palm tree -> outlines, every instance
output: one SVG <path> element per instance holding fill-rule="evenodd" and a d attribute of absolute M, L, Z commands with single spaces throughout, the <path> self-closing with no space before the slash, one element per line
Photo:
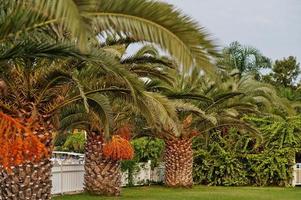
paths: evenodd
<path fill-rule="evenodd" d="M 7 94 L 0 97 L 0 109 L 12 116 L 21 119 L 22 123 L 26 124 L 27 120 L 31 121 L 31 127 L 32 131 L 41 141 L 46 147 L 49 153 L 39 161 L 35 163 L 27 162 L 11 169 L 13 173 L 2 172 L 1 176 L 6 177 L 1 188 L 1 196 L 9 198 L 11 197 L 22 198 L 24 197 L 29 198 L 33 197 L 47 199 L 51 198 L 51 166 L 50 158 L 52 150 L 52 133 L 54 130 L 54 125 L 52 119 L 53 114 L 58 110 L 53 108 L 65 102 L 64 97 L 69 89 L 76 91 L 77 87 L 80 91 L 80 87 L 74 75 L 58 67 L 59 59 L 55 59 L 55 55 L 52 55 L 53 60 L 48 60 L 40 58 L 33 59 L 27 58 L 10 61 L 8 66 L 2 68 L 5 73 L 1 73 L 1 79 L 4 80 L 7 86 Z M 70 48 L 60 52 L 68 56 L 73 53 Z M 45 70 L 45 65 L 48 68 Z M 61 55 L 59 58 L 63 58 Z"/>
<path fill-rule="evenodd" d="M 153 93 L 144 91 L 140 88 L 131 93 L 131 86 L 135 89 L 138 85 L 143 86 L 143 82 L 138 77 L 134 78 L 136 87 L 131 85 L 130 82 L 125 82 L 124 79 L 119 77 L 114 74 L 110 75 L 102 72 L 99 69 L 83 68 L 80 74 L 81 79 L 86 80 L 84 88 L 93 88 L 93 91 L 98 91 L 98 95 L 103 95 L 103 100 L 97 104 L 88 101 L 90 113 L 85 112 L 84 106 L 78 102 L 69 106 L 62 110 L 61 123 L 61 129 L 70 129 L 79 128 L 87 131 L 85 167 L 85 190 L 91 193 L 117 196 L 120 195 L 121 185 L 120 160 L 109 158 L 104 156 L 104 146 L 106 142 L 105 127 L 103 116 L 107 116 L 106 121 L 110 120 L 110 118 L 114 118 L 113 127 L 125 121 L 133 121 L 131 115 L 135 113 L 140 113 L 146 120 L 153 129 L 159 129 L 163 126 L 175 126 L 175 122 L 173 122 L 172 110 L 164 103 L 165 98 Z M 114 135 L 122 132 L 125 128 L 115 131 L 111 130 L 110 133 Z M 98 104 L 103 104 L 101 110 Z M 121 70 L 125 66 L 119 66 Z M 90 78 L 88 82 L 85 76 Z M 111 85 L 114 79 L 113 88 Z M 161 118 L 156 117 L 161 114 Z"/>
<path fill-rule="evenodd" d="M 246 114 L 254 114 L 258 113 L 258 108 L 262 109 L 266 106 L 272 108 L 271 104 L 277 97 L 274 89 L 270 86 L 256 81 L 250 76 L 241 78 L 236 76 L 224 74 L 221 81 L 217 79 L 211 81 L 198 70 L 194 69 L 191 74 L 187 74 L 183 76 L 177 76 L 175 63 L 167 60 L 159 55 L 154 48 L 145 46 L 130 58 L 126 58 L 123 62 L 131 69 L 146 79 L 145 87 L 149 91 L 154 91 L 163 94 L 169 98 L 177 110 L 179 119 L 182 119 L 181 132 L 175 136 L 172 129 L 166 129 L 161 132 L 154 132 L 158 137 L 163 138 L 166 144 L 165 155 L 166 168 L 165 179 L 165 183 L 170 187 L 179 186 L 189 187 L 193 185 L 192 176 L 193 156 L 192 145 L 192 140 L 197 134 L 194 129 L 203 135 L 213 129 L 222 129 L 222 127 L 237 127 L 258 135 L 256 130 L 248 123 L 240 119 Z M 194 115 L 193 121 L 189 115 L 187 116 L 190 112 Z M 161 79 L 162 74 L 165 78 Z"/>
<path fill-rule="evenodd" d="M 0 42 L 1 82 L 4 87 L 0 102 L 1 111 L 14 117 L 19 118 L 22 124 L 26 123 L 30 118 L 32 131 L 36 137 L 37 135 L 49 152 L 46 156 L 39 155 L 41 160 L 35 159 L 28 157 L 24 160 L 20 160 L 18 165 L 10 169 L 1 172 L 1 183 L 0 196 L 4 198 L 19 199 L 50 199 L 51 185 L 51 164 L 49 158 L 51 154 L 51 134 L 53 127 L 50 118 L 52 116 L 47 114 L 47 105 L 60 101 L 59 88 L 63 87 L 63 82 L 68 85 L 68 79 L 71 84 L 75 85 L 75 80 L 73 80 L 71 75 L 54 68 L 60 58 L 76 57 L 82 59 L 83 57 L 69 45 L 58 43 L 53 38 L 55 35 L 53 31 L 55 27 L 49 18 L 67 17 L 66 6 L 68 7 L 70 2 L 63 5 L 57 1 L 51 5 L 45 1 L 2 1 L 0 7 L 1 16 L 0 21 L 1 26 L 0 31 Z M 43 65 L 52 67 L 44 72 L 41 68 Z M 26 136 L 21 139 L 27 140 L 33 144 Z M 19 145 L 18 151 L 25 151 Z M 70 28 L 72 24 L 64 23 L 66 25 Z M 12 159 L 19 160 L 18 156 Z M 33 154 L 30 152 L 25 152 L 29 155 Z M 21 155 L 18 152 L 16 155 L 12 154 L 14 156 Z"/>
<path fill-rule="evenodd" d="M 77 101 L 69 105 L 61 110 L 60 129 L 62 131 L 66 129 L 81 129 L 87 131 L 87 138 L 85 146 L 85 190 L 90 193 L 101 195 L 117 196 L 120 195 L 121 189 L 121 181 L 120 160 L 109 158 L 104 155 L 104 145 L 108 142 L 108 138 L 112 136 L 117 125 L 115 121 L 117 116 L 120 116 L 120 110 L 113 107 L 113 105 L 124 105 L 125 101 L 134 105 L 134 99 L 140 101 L 142 91 L 139 85 L 141 85 L 138 79 L 134 79 L 132 75 L 122 68 L 116 60 L 114 65 L 118 67 L 116 70 L 107 71 L 98 67 L 93 66 L 83 67 L 78 71 L 80 79 L 83 84 L 83 89 L 97 92 L 92 95 L 98 96 L 98 101 L 92 101 L 88 99 L 89 112 L 87 112 L 83 104 Z M 118 75 L 118 70 L 123 72 L 122 76 Z"/>
<path fill-rule="evenodd" d="M 219 60 L 218 65 L 222 68 L 224 68 L 231 71 L 235 69 L 239 71 L 237 72 L 241 74 L 251 73 L 257 76 L 259 75 L 259 70 L 269 68 L 271 68 L 271 60 L 263 55 L 261 53 L 259 50 L 251 46 L 244 46 L 237 42 L 233 42 L 229 45 L 230 46 L 223 49 L 222 56 Z"/>
<path fill-rule="evenodd" d="M 143 73 L 143 68 L 137 66 L 137 68 L 131 68 L 128 64 L 129 58 L 120 60 L 124 51 L 123 45 L 118 41 L 107 41 L 105 45 L 100 45 L 103 47 L 93 49 L 93 52 L 107 53 L 106 57 L 111 58 L 110 68 L 100 67 L 94 65 L 82 66 L 77 69 L 77 73 L 83 90 L 87 94 L 92 94 L 100 97 L 98 102 L 91 102 L 89 98 L 87 101 L 90 112 L 86 112 L 84 105 L 79 101 L 74 102 L 61 110 L 60 126 L 62 130 L 69 129 L 84 129 L 87 133 L 85 167 L 85 190 L 90 193 L 114 196 L 120 195 L 121 188 L 120 187 L 121 182 L 120 161 L 109 157 L 104 157 L 104 145 L 108 142 L 108 138 L 122 132 L 125 128 L 117 129 L 120 123 L 125 121 L 135 126 L 133 115 L 141 115 L 146 121 L 152 130 L 159 130 L 163 127 L 176 127 L 176 117 L 175 110 L 163 96 L 155 93 L 143 90 L 143 78 L 147 70 Z M 159 77 L 165 77 L 162 73 Z M 107 124 L 111 125 L 108 128 Z M 154 67 L 152 71 L 156 70 Z"/>
<path fill-rule="evenodd" d="M 87 135 L 85 147 L 85 173 L 84 177 L 85 183 L 85 190 L 90 193 L 101 195 L 119 196 L 121 191 L 121 179 L 120 160 L 116 160 L 109 158 L 105 157 L 103 150 L 105 144 L 105 140 L 103 131 L 101 127 L 100 113 L 97 113 L 97 106 L 91 105 L 89 114 L 86 112 L 84 107 L 80 105 L 73 105 L 63 110 L 61 118 L 62 118 L 61 125 L 62 129 L 66 128 L 71 129 L 75 128 L 79 128 L 86 131 Z"/>

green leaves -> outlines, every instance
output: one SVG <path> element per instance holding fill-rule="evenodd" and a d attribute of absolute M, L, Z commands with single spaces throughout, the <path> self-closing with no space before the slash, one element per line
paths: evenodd
<path fill-rule="evenodd" d="M 83 16 L 91 20 L 92 26 L 94 26 L 97 34 L 104 32 L 109 33 L 114 30 L 140 41 L 146 41 L 158 44 L 162 49 L 169 51 L 171 55 L 175 57 L 184 68 L 186 70 L 190 69 L 192 66 L 199 67 L 207 71 L 212 71 L 213 67 L 210 64 L 210 56 L 215 55 L 215 47 L 209 39 L 207 33 L 192 20 L 178 11 L 170 5 L 162 2 L 156 1 L 133 0 L 129 1 L 113 0 L 101 0 L 98 7 L 94 9 L 94 11 L 87 13 Z"/>
<path fill-rule="evenodd" d="M 24 38 L 24 41 L 18 42 L 12 46 L 5 46 L 4 48 L 0 48 L 0 61 L 3 61 L 11 59 L 22 58 L 30 59 L 39 58 L 43 58 L 54 59 L 72 57 L 74 58 L 85 59 L 87 58 L 87 55 L 80 53 L 78 49 L 75 48 L 73 44 L 67 43 L 58 43 L 51 41 L 47 40 L 37 41 L 29 39 L 28 40 Z"/>
<path fill-rule="evenodd" d="M 110 131 L 112 126 L 113 118 L 113 114 L 109 99 L 105 96 L 100 94 L 95 93 L 97 94 L 92 94 L 87 96 L 88 101 L 89 105 L 97 115 L 100 119 L 101 124 L 103 128 L 104 135 L 106 139 L 109 139 L 110 137 L 111 132 Z"/>
<path fill-rule="evenodd" d="M 299 116 L 295 116 L 293 117 L 280 118 L 278 117 L 266 117 L 262 118 L 256 117 L 246 117 L 246 120 L 248 120 L 254 123 L 258 127 L 259 131 L 263 134 L 265 147 L 269 149 L 280 148 L 300 148 L 301 138 L 301 131 L 300 127 L 301 123 L 301 117 Z"/>

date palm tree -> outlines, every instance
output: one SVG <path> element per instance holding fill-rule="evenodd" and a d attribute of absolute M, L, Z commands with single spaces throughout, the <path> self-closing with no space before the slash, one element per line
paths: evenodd
<path fill-rule="evenodd" d="M 237 72 L 242 75 L 243 74 L 251 73 L 257 76 L 255 77 L 258 78 L 259 72 L 259 70 L 270 68 L 271 68 L 271 60 L 263 55 L 259 50 L 251 46 L 245 46 L 236 41 L 237 42 L 232 42 L 229 46 L 223 49 L 222 54 L 223 56 L 219 59 L 218 64 L 222 68 L 229 70 L 234 70 L 235 73 L 235 69 L 239 71 Z"/>
<path fill-rule="evenodd" d="M 30 119 L 33 129 L 33 133 L 38 137 L 48 150 L 49 154 L 36 163 L 27 162 L 22 165 L 16 166 L 12 168 L 12 173 L 5 171 L 1 172 L 1 187 L 0 191 L 1 197 L 8 198 L 15 198 L 17 199 L 28 198 L 51 199 L 51 166 L 50 158 L 52 150 L 52 134 L 54 127 L 52 117 L 56 110 L 51 108 L 64 102 L 64 97 L 68 89 L 80 90 L 80 86 L 74 76 L 66 71 L 58 67 L 61 58 L 68 57 L 72 54 L 72 49 L 63 47 L 59 55 L 59 48 L 56 47 L 57 56 L 52 52 L 52 59 L 36 58 L 18 58 L 18 60 L 11 61 L 1 68 L 3 71 L 0 78 L 5 81 L 7 89 L 7 94 L 0 97 L 0 110 L 16 118 L 20 119 L 24 123 Z M 51 50 L 54 50 L 55 45 Z M 47 69 L 43 68 L 47 66 Z"/>
<path fill-rule="evenodd" d="M 124 60 L 123 63 L 127 64 L 129 68 L 147 78 L 145 86 L 148 91 L 154 91 L 163 94 L 171 100 L 176 106 L 178 117 L 183 120 L 181 132 L 176 136 L 171 129 L 155 133 L 158 137 L 163 138 L 166 144 L 165 157 L 166 166 L 165 181 L 166 185 L 173 187 L 181 186 L 186 187 L 191 187 L 193 183 L 192 176 L 193 157 L 192 142 L 193 138 L 199 134 L 206 135 L 211 129 L 222 129 L 222 127 L 236 127 L 254 134 L 258 137 L 258 131 L 246 122 L 241 119 L 245 114 L 257 114 L 259 109 L 268 108 L 272 108 L 272 104 L 277 98 L 275 91 L 271 86 L 256 81 L 250 76 L 241 78 L 236 76 L 223 75 L 223 80 L 211 80 L 206 77 L 197 69 L 193 70 L 191 74 L 187 74 L 179 77 L 175 71 L 179 67 L 176 67 L 174 62 L 160 56 L 153 47 L 146 46 L 141 49 L 133 56 Z M 159 78 L 163 74 L 172 74 L 173 80 Z M 193 113 L 193 120 L 186 115 Z M 197 130 L 199 133 L 197 134 L 193 129 Z M 158 72 L 152 73 L 156 70 Z"/>
<path fill-rule="evenodd" d="M 85 156 L 85 190 L 93 194 L 116 196 L 120 195 L 121 185 L 120 160 L 105 157 L 103 149 L 107 137 L 104 132 L 105 126 L 103 116 L 112 116 L 106 119 L 115 122 L 111 127 L 118 127 L 120 122 L 131 121 L 132 115 L 139 112 L 144 117 L 152 129 L 159 129 L 164 126 L 169 126 L 176 127 L 176 117 L 172 107 L 167 104 L 165 98 L 157 94 L 149 92 L 143 90 L 143 81 L 129 71 L 129 76 L 134 76 L 136 80 L 134 84 L 141 86 L 140 90 L 132 93 L 130 88 L 134 86 L 113 74 L 111 76 L 105 73 L 101 73 L 98 69 L 91 69 L 83 68 L 83 73 L 80 74 L 81 79 L 86 80 L 85 76 L 91 78 L 86 83 L 84 88 L 93 88 L 93 91 L 99 91 L 97 95 L 102 95 L 104 99 L 97 104 L 88 101 L 90 113 L 85 112 L 84 106 L 78 102 L 69 106 L 62 110 L 60 123 L 61 129 L 70 129 L 79 128 L 87 131 L 87 136 Z M 103 109 L 98 108 L 101 103 L 106 105 L 101 106 Z M 115 130 L 111 129 L 110 134 L 114 134 Z M 124 66 L 120 66 L 121 69 L 126 69 Z M 114 80 L 114 86 L 111 85 Z M 162 117 L 158 118 L 159 114 Z M 136 124 L 130 123 L 134 126 Z"/>

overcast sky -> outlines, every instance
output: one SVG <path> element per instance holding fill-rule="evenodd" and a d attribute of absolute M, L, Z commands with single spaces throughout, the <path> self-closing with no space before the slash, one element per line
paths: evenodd
<path fill-rule="evenodd" d="M 164 0 L 176 6 L 192 17 L 208 30 L 216 40 L 219 45 L 226 45 L 236 40 L 243 44 L 251 45 L 257 48 L 265 55 L 275 60 L 291 55 L 296 56 L 299 62 L 301 62 L 301 0 Z"/>

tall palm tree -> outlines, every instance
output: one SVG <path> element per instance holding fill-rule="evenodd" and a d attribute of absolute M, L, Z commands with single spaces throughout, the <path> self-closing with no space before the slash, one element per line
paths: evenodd
<path fill-rule="evenodd" d="M 85 173 L 84 177 L 85 183 L 85 190 L 90 193 L 101 195 L 119 196 L 121 191 L 121 179 L 120 160 L 116 160 L 109 158 L 105 157 L 103 150 L 105 143 L 105 139 L 104 134 L 102 128 L 102 123 L 100 117 L 100 113 L 97 113 L 97 106 L 90 105 L 90 112 L 88 113 L 86 112 L 84 107 L 80 105 L 74 105 L 63 110 L 61 118 L 61 129 L 68 128 L 68 129 L 79 128 L 87 132 L 87 137 L 85 147 Z"/>
<path fill-rule="evenodd" d="M 79 76 L 83 83 L 84 90 L 99 91 L 93 95 L 101 97 L 98 102 L 89 101 L 88 99 L 89 111 L 88 113 L 81 102 L 75 102 L 61 110 L 60 129 L 84 129 L 87 133 L 87 138 L 85 146 L 85 190 L 90 193 L 101 195 L 105 195 L 116 196 L 120 195 L 121 189 L 121 181 L 120 160 L 117 160 L 105 157 L 103 150 L 105 144 L 108 139 L 113 133 L 113 127 L 116 127 L 116 123 L 113 123 L 114 119 L 120 115 L 115 113 L 113 107 L 114 102 L 118 101 L 118 104 L 124 104 L 124 100 L 133 105 L 135 97 L 139 103 L 141 96 L 141 88 L 136 86 L 140 84 L 139 81 L 135 81 L 135 86 L 129 81 L 125 79 L 125 74 L 121 77 L 112 72 L 107 72 L 104 70 L 97 67 L 89 66 L 91 67 L 83 67 L 79 72 Z M 127 73 L 130 78 L 132 75 Z M 114 65 L 118 65 L 117 61 Z M 123 69 L 119 66 L 121 71 Z M 130 91 L 134 89 L 136 91 Z"/>
<path fill-rule="evenodd" d="M 256 75 L 257 77 L 259 74 L 259 70 L 269 68 L 271 68 L 271 60 L 263 55 L 262 54 L 259 50 L 251 46 L 244 46 L 237 42 L 232 42 L 229 46 L 223 49 L 222 56 L 219 60 L 218 65 L 222 67 L 220 68 L 225 68 L 230 71 L 235 69 L 239 71 L 237 72 L 241 74 L 251 73 Z"/>
<path fill-rule="evenodd" d="M 191 74 L 186 74 L 182 76 L 176 75 L 174 62 L 166 61 L 166 58 L 162 58 L 153 48 L 147 47 L 143 47 L 133 56 L 124 60 L 123 63 L 126 63 L 134 72 L 137 68 L 137 73 L 146 78 L 145 88 L 150 91 L 155 91 L 165 95 L 170 99 L 177 110 L 179 119 L 183 119 L 179 135 L 174 135 L 172 129 L 165 129 L 165 131 L 153 133 L 164 140 L 166 144 L 165 157 L 166 166 L 165 181 L 166 184 L 173 187 L 178 186 L 190 187 L 193 183 L 192 178 L 193 154 L 192 149 L 192 140 L 197 134 L 193 129 L 197 130 L 200 134 L 205 134 L 212 129 L 220 129 L 223 127 L 237 127 L 253 133 L 258 133 L 252 126 L 241 119 L 245 114 L 252 113 L 257 113 L 259 108 L 270 105 L 276 95 L 274 90 L 266 84 L 263 84 L 254 80 L 250 77 L 240 79 L 236 76 L 224 75 L 223 80 L 213 80 L 211 81 L 198 70 L 194 69 Z M 171 74 L 165 77 L 173 77 L 173 80 L 159 78 L 164 74 Z M 193 120 L 186 115 L 190 113 L 193 113 Z M 156 70 L 156 73 L 151 73 Z"/>
<path fill-rule="evenodd" d="M 36 163 L 28 163 L 12 168 L 13 173 L 2 172 L 0 177 L 7 177 L 1 183 L 1 187 L 0 192 L 2 197 L 9 198 L 14 198 L 21 199 L 24 197 L 29 198 L 33 197 L 37 198 L 50 199 L 51 185 L 51 164 L 50 159 L 52 147 L 52 133 L 54 129 L 52 118 L 53 114 L 57 111 L 54 107 L 65 102 L 64 97 L 69 89 L 76 91 L 80 90 L 80 86 L 74 75 L 58 67 L 59 59 L 52 55 L 53 59 L 51 60 L 40 58 L 33 59 L 27 58 L 20 59 L 13 61 L 11 60 L 7 65 L 1 68 L 4 72 L 1 75 L 1 79 L 4 80 L 7 86 L 7 91 L 6 95 L 0 97 L 0 109 L 11 116 L 21 119 L 23 123 L 30 120 L 33 133 L 38 137 L 48 150 L 49 154 L 40 161 Z M 59 58 L 63 58 L 72 54 L 72 49 L 68 48 L 61 51 L 65 56 L 58 55 Z M 47 65 L 47 69 L 43 68 Z"/>
<path fill-rule="evenodd" d="M 75 51 L 68 45 L 58 43 L 53 39 L 55 26 L 49 18 L 61 18 L 69 16 L 67 8 L 71 2 L 60 4 L 59 1 L 53 2 L 51 6 L 48 1 L 7 1 L 3 0 L 0 6 L 0 41 L 1 83 L 5 86 L 4 93 L 6 95 L 1 95 L 0 105 L 2 111 L 10 115 L 21 119 L 22 123 L 26 122 L 30 118 L 32 121 L 33 133 L 38 136 L 49 151 L 48 156 L 44 157 L 36 163 L 22 161 L 19 166 L 15 166 L 11 172 L 5 171 L 1 171 L 0 196 L 4 198 L 13 199 L 50 199 L 51 185 L 50 177 L 51 173 L 51 164 L 49 158 L 51 154 L 51 133 L 53 126 L 50 119 L 51 115 L 48 115 L 45 110 L 47 105 L 60 101 L 59 88 L 68 82 L 74 85 L 76 81 L 72 79 L 71 75 L 52 67 L 61 59 L 72 57 L 82 58 L 79 52 Z M 52 65 L 51 70 L 43 72 L 41 68 L 43 65 L 48 66 Z M 70 28 L 72 24 L 62 23 Z M 28 157 L 28 161 L 32 161 Z M 20 151 L 24 150 L 19 148 Z"/>
<path fill-rule="evenodd" d="M 133 113 L 140 113 L 146 120 L 152 129 L 160 129 L 163 125 L 168 126 L 175 126 L 176 122 L 173 122 L 174 114 L 169 106 L 164 103 L 164 98 L 153 93 L 144 91 L 143 88 L 131 93 L 132 84 L 113 74 L 102 73 L 99 69 L 83 68 L 80 76 L 85 82 L 84 88 L 93 88 L 93 91 L 99 91 L 98 95 L 102 94 L 106 101 L 103 100 L 102 103 L 107 103 L 102 107 L 106 109 L 99 109 L 99 104 L 94 104 L 88 101 L 90 113 L 85 112 L 84 106 L 79 101 L 62 110 L 61 128 L 80 128 L 87 131 L 85 167 L 85 187 L 86 191 L 96 194 L 114 195 L 115 196 L 120 195 L 121 178 L 120 167 L 120 161 L 115 159 L 105 157 L 103 147 L 106 142 L 106 135 L 104 134 L 105 126 L 101 116 L 112 116 L 106 118 L 109 120 L 113 115 L 114 121 L 128 121 Z M 143 81 L 135 76 L 135 83 L 136 87 L 139 85 L 143 86 Z M 127 69 L 123 66 L 120 66 L 120 69 Z M 85 76 L 90 77 L 88 82 Z M 111 85 L 114 79 L 113 88 Z M 111 129 L 110 134 L 114 133 Z M 156 117 L 161 114 L 160 118 Z M 163 100 L 163 103 L 159 102 Z"/>

